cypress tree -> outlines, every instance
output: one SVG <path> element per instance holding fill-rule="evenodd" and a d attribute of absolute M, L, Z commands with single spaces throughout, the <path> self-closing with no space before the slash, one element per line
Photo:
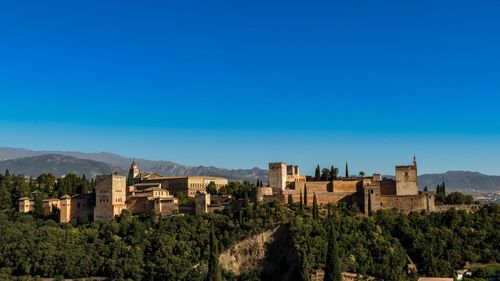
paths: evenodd
<path fill-rule="evenodd" d="M 302 190 L 299 191 L 300 196 L 299 207 L 300 210 L 303 210 L 303 201 Z"/>
<path fill-rule="evenodd" d="M 317 200 L 317 198 L 314 192 L 313 197 L 313 218 L 314 220 L 318 220 L 319 218 L 319 210 Z"/>
<path fill-rule="evenodd" d="M 442 183 L 442 190 L 443 196 L 446 196 L 445 185 L 444 180 Z"/>
<path fill-rule="evenodd" d="M 319 181 L 321 177 L 321 172 L 320 167 L 318 164 L 315 171 L 315 180 L 318 181 Z"/>
<path fill-rule="evenodd" d="M 210 253 L 208 263 L 208 272 L 207 276 L 206 281 L 221 281 L 222 279 L 221 275 L 221 271 L 218 258 L 219 258 L 218 247 L 218 243 L 213 226 L 212 227 L 212 228 L 210 236 Z"/>
<path fill-rule="evenodd" d="M 334 226 L 331 221 L 328 234 L 328 241 L 327 252 L 326 256 L 324 281 L 342 281 L 342 277 L 340 267 L 339 251 L 338 248 L 336 233 Z"/>
<path fill-rule="evenodd" d="M 307 188 L 308 187 L 304 186 L 304 208 L 307 208 L 308 207 L 308 203 L 307 199 L 308 201 L 307 194 L 308 196 L 307 192 Z"/>
<path fill-rule="evenodd" d="M 292 194 L 289 194 L 288 197 L 288 203 L 291 208 L 293 205 L 293 198 Z"/>
<path fill-rule="evenodd" d="M 333 165 L 332 164 L 330 171 L 330 180 L 333 180 L 331 181 L 335 180 L 335 169 Z"/>
<path fill-rule="evenodd" d="M 345 170 L 345 177 L 348 178 L 349 178 L 348 165 L 347 161 L 346 163 Z"/>
<path fill-rule="evenodd" d="M 302 249 L 300 257 L 301 259 L 300 276 L 300 280 L 303 281 L 309 281 L 311 276 L 310 271 L 311 271 L 311 267 L 308 260 L 306 251 Z"/>

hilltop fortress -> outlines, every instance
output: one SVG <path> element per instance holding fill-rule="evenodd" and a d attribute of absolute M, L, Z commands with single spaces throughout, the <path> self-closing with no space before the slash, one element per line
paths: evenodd
<path fill-rule="evenodd" d="M 204 176 L 163 176 L 153 173 L 142 172 L 134 161 L 127 176 L 115 174 L 97 176 L 95 192 L 71 196 L 65 195 L 59 198 L 52 198 L 43 200 L 43 212 L 47 215 L 58 209 L 59 213 L 59 221 L 64 223 L 86 217 L 95 220 L 112 220 L 126 210 L 133 214 L 151 211 L 160 215 L 171 215 L 180 213 L 178 197 L 192 198 L 195 205 L 183 211 L 190 213 L 207 213 L 223 208 L 232 202 L 231 196 L 222 195 L 211 195 L 207 193 L 207 187 L 212 184 L 217 190 L 228 184 L 228 180 L 222 177 Z M 326 181 L 310 181 L 305 175 L 301 175 L 299 166 L 282 163 L 269 163 L 269 183 L 267 187 L 256 187 L 255 192 L 255 203 L 277 201 L 282 203 L 299 202 L 303 198 L 312 204 L 314 194 L 319 204 L 342 202 L 352 205 L 357 205 L 362 212 L 368 214 L 372 211 L 395 208 L 404 211 L 436 211 L 434 192 L 418 191 L 417 159 L 413 158 L 413 165 L 397 166 L 395 179 L 382 178 L 379 173 L 368 177 L 352 177 Z M 19 212 L 34 212 L 35 202 L 34 198 L 22 197 L 19 201 Z"/>
<path fill-rule="evenodd" d="M 366 214 L 372 211 L 395 208 L 404 211 L 435 211 L 435 194 L 431 192 L 423 192 L 418 190 L 418 179 L 416 158 L 414 158 L 413 165 L 397 166 L 395 180 L 383 178 L 378 173 L 368 177 L 345 178 L 328 181 L 307 181 L 305 176 L 300 174 L 300 167 L 283 163 L 269 163 L 269 186 L 257 188 L 256 201 L 261 202 L 277 200 L 284 203 L 289 202 L 299 202 L 301 197 L 306 197 L 311 204 L 315 193 L 319 204 L 342 202 L 356 205 Z"/>

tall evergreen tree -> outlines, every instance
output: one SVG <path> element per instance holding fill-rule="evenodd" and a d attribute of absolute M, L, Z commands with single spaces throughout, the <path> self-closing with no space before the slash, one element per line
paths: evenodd
<path fill-rule="evenodd" d="M 208 271 L 206 281 L 221 281 L 222 279 L 221 274 L 221 270 L 219 265 L 219 261 L 218 242 L 215 233 L 214 227 L 212 225 L 212 229 L 210 235 L 210 243 L 209 241 L 210 251 L 208 263 Z"/>
<path fill-rule="evenodd" d="M 307 186 L 304 186 L 304 208 L 307 208 L 308 206 L 308 197 L 307 190 Z"/>
<path fill-rule="evenodd" d="M 313 218 L 314 220 L 318 220 L 319 218 L 319 209 L 317 201 L 317 198 L 314 192 L 313 197 Z"/>
<path fill-rule="evenodd" d="M 321 172 L 320 167 L 318 164 L 315 171 L 315 180 L 318 181 L 319 181 L 321 177 Z"/>
<path fill-rule="evenodd" d="M 302 190 L 300 190 L 299 193 L 300 196 L 299 207 L 300 210 L 303 210 L 303 201 Z"/>
<path fill-rule="evenodd" d="M 301 265 L 300 270 L 300 280 L 303 281 L 310 281 L 311 273 L 311 267 L 307 257 L 307 254 L 305 250 L 302 250 L 300 256 Z"/>
<path fill-rule="evenodd" d="M 289 194 L 288 197 L 288 203 L 291 208 L 293 205 L 293 198 L 292 194 Z"/>
<path fill-rule="evenodd" d="M 346 161 L 345 172 L 345 177 L 348 178 L 349 178 L 348 164 Z"/>
<path fill-rule="evenodd" d="M 330 169 L 330 180 L 332 181 L 336 179 L 335 170 L 334 166 L 332 165 Z"/>
<path fill-rule="evenodd" d="M 340 266 L 339 252 L 337 238 L 335 228 L 332 222 L 330 222 L 329 230 L 328 235 L 328 243 L 326 256 L 324 281 L 342 281 L 342 278 Z"/>
<path fill-rule="evenodd" d="M 445 184 L 443 180 L 442 185 L 442 192 L 445 197 L 446 195 Z"/>

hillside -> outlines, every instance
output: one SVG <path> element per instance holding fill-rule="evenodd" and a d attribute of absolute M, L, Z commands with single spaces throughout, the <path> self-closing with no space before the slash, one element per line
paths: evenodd
<path fill-rule="evenodd" d="M 466 192 L 483 191 L 496 191 L 500 190 L 500 176 L 495 176 L 485 175 L 479 172 L 459 171 L 449 171 L 442 174 L 426 174 L 419 176 L 419 185 L 421 189 L 426 186 L 428 186 L 430 190 L 434 190 L 437 184 L 445 182 L 447 191 L 462 191 Z"/>
<path fill-rule="evenodd" d="M 84 174 L 93 177 L 100 174 L 108 174 L 114 171 L 122 173 L 126 171 L 118 167 L 114 167 L 110 164 L 86 159 L 81 159 L 63 155 L 51 154 L 20 158 L 0 161 L 0 171 L 4 172 L 7 168 L 11 173 L 18 174 L 22 174 L 35 177 L 42 173 L 51 173 L 58 177 L 65 175 L 71 172 L 81 175 Z"/>
<path fill-rule="evenodd" d="M 87 153 L 72 151 L 37 151 L 21 148 L 5 148 L 0 148 L 0 159 L 5 161 L 0 161 L 0 171 L 4 171 L 3 164 L 11 162 L 5 160 L 12 160 L 21 158 L 42 156 L 47 155 L 59 155 L 84 160 L 89 160 L 101 163 L 101 167 L 100 170 L 107 171 L 115 170 L 123 173 L 127 173 L 133 159 L 143 171 L 153 172 L 168 176 L 202 175 L 213 176 L 221 176 L 236 181 L 248 181 L 255 182 L 258 178 L 267 183 L 267 171 L 259 168 L 245 169 L 226 169 L 209 166 L 188 166 L 179 164 L 169 161 L 158 161 L 142 159 L 134 159 L 115 154 L 106 152 L 96 153 Z M 53 167 L 56 163 L 31 162 L 27 160 L 23 160 L 15 165 L 17 171 L 26 174 L 31 174 L 32 171 L 41 171 L 58 169 L 67 171 L 67 167 Z M 81 170 L 89 170 L 85 167 L 87 162 L 82 162 Z M 72 169 L 79 169 L 74 165 Z M 46 170 L 43 165 L 48 165 Z M 107 167 L 105 170 L 101 168 Z"/>

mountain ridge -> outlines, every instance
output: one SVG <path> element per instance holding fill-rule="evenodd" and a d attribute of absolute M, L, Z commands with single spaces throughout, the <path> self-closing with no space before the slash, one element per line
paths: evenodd
<path fill-rule="evenodd" d="M 76 159 L 94 161 L 102 163 L 100 169 L 104 174 L 113 170 L 127 174 L 132 161 L 136 162 L 141 170 L 147 172 L 153 172 L 168 176 L 206 175 L 207 176 L 220 176 L 228 178 L 229 180 L 254 182 L 260 179 L 267 182 L 267 171 L 256 167 L 249 169 L 227 169 L 210 166 L 189 166 L 176 163 L 169 161 L 157 160 L 159 161 L 136 158 L 131 158 L 107 152 L 89 153 L 74 151 L 38 151 L 22 148 L 16 148 L 0 147 L 0 171 L 2 172 L 8 167 L 14 168 L 12 172 L 30 175 L 35 171 L 40 171 L 29 166 L 33 157 L 41 157 L 45 155 L 59 155 Z M 76 170 L 63 167 L 57 168 L 51 166 L 49 161 L 46 168 L 47 172 L 54 171 L 71 171 Z M 87 166 L 89 163 L 82 162 L 81 164 L 85 167 L 82 171 L 75 171 L 78 175 L 90 170 Z M 23 160 L 17 160 L 17 166 L 11 163 L 17 159 L 25 159 Z M 75 162 L 76 160 L 67 158 L 67 162 Z M 19 161 L 23 161 L 26 163 L 23 168 Z M 43 162 L 38 158 L 41 165 Z M 93 172 L 92 176 L 97 175 Z M 67 163 L 63 161 L 60 163 Z"/>
<path fill-rule="evenodd" d="M 142 171 L 153 172 L 168 176 L 204 175 L 209 176 L 221 176 L 233 181 L 246 181 L 254 182 L 259 179 L 266 183 L 268 179 L 267 170 L 256 167 L 249 169 L 227 169 L 210 166 L 188 166 L 169 161 L 140 159 L 131 158 L 108 152 L 90 153 L 74 151 L 38 151 L 22 148 L 16 148 L 0 147 L 0 173 L 9 168 L 10 172 L 34 176 L 44 172 L 53 172 L 57 177 L 72 172 L 94 177 L 99 174 L 104 174 L 116 171 L 127 175 L 131 162 L 134 160 Z M 423 189 L 426 185 L 430 190 L 435 190 L 436 185 L 445 182 L 447 191 L 477 192 L 482 191 L 500 191 L 500 176 L 490 175 L 472 171 L 448 171 L 444 173 L 435 173 L 423 174 L 419 176 L 419 188 Z"/>

